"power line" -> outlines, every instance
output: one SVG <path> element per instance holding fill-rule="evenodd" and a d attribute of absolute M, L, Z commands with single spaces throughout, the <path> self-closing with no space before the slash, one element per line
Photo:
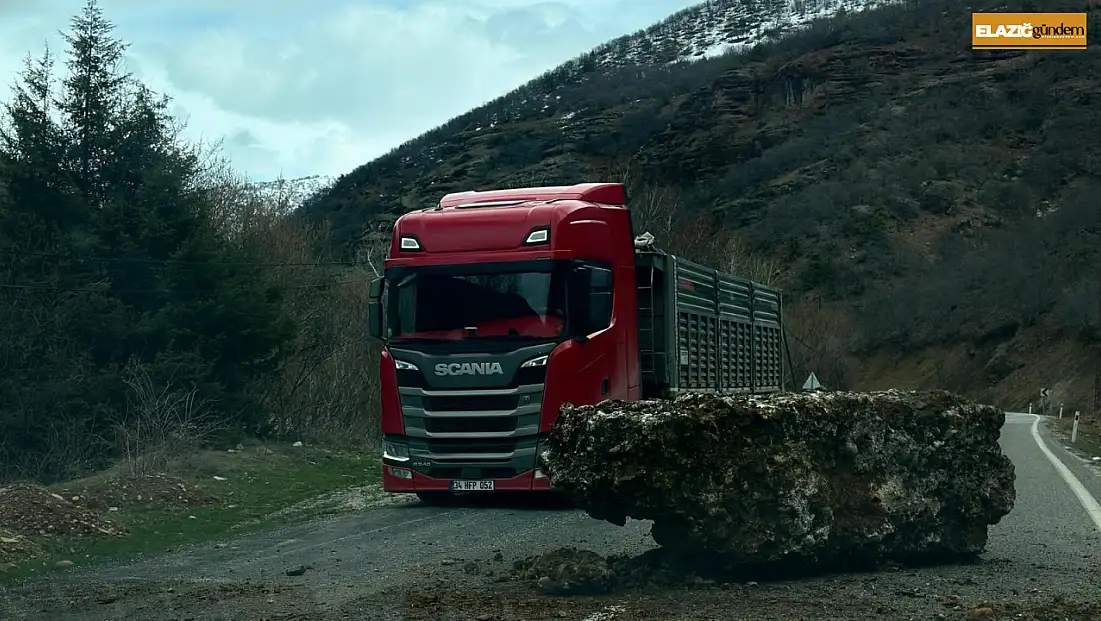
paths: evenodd
<path fill-rule="evenodd" d="M 131 293 L 135 294 L 146 293 L 206 293 L 205 291 L 176 289 L 172 288 L 152 289 L 113 289 L 108 286 L 102 288 L 80 287 L 57 287 L 45 285 L 30 284 L 0 283 L 0 289 L 60 292 L 118 293 Z M 319 289 L 348 284 L 362 284 L 363 281 L 355 280 L 346 280 L 327 283 L 317 283 L 305 285 L 294 285 L 279 288 L 286 290 Z"/>
<path fill-rule="evenodd" d="M 364 265 L 360 262 L 348 261 L 314 262 L 225 262 L 193 261 L 170 259 L 151 259 L 120 257 L 88 256 L 47 253 L 40 253 L 2 249 L 0 253 L 13 256 L 24 256 L 44 258 L 65 259 L 75 261 L 91 261 L 159 265 L 187 265 L 217 267 L 312 267 L 335 266 L 349 266 Z"/>

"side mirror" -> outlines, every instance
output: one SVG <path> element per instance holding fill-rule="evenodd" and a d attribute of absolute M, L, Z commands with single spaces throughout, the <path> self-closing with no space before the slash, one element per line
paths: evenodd
<path fill-rule="evenodd" d="M 377 340 L 381 340 L 383 331 L 382 310 L 382 305 L 378 302 L 371 302 L 368 307 L 368 328 L 369 336 Z"/>
<path fill-rule="evenodd" d="M 382 278 L 377 278 L 370 283 L 369 290 L 368 319 L 368 330 L 369 336 L 380 341 L 383 335 L 383 315 L 381 299 L 382 287 L 384 282 Z"/>

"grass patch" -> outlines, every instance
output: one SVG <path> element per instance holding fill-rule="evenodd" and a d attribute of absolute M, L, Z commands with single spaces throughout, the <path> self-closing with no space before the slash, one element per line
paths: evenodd
<path fill-rule="evenodd" d="M 1070 441 L 1073 425 L 1073 413 L 1065 414 L 1063 419 L 1053 419 L 1053 428 L 1056 438 L 1065 446 L 1071 447 L 1072 451 L 1088 459 L 1101 456 L 1101 425 L 1097 421 L 1082 415 L 1084 420 L 1080 420 L 1076 442 L 1072 445 Z"/>
<path fill-rule="evenodd" d="M 379 497 L 378 486 L 381 474 L 378 452 L 370 449 L 358 452 L 269 444 L 257 444 L 227 452 L 206 451 L 175 460 L 167 471 L 182 491 L 174 503 L 142 493 L 141 482 L 127 476 L 122 467 L 84 479 L 51 486 L 47 490 L 87 506 L 93 506 L 112 522 L 128 531 L 123 536 L 99 538 L 59 536 L 33 538 L 46 553 L 0 574 L 0 580 L 41 575 L 59 566 L 82 566 L 110 560 L 171 551 L 190 544 L 207 542 L 362 508 L 364 497 Z M 353 489 L 362 502 L 349 504 L 339 499 Z M 102 502 L 96 495 L 109 499 Z"/>

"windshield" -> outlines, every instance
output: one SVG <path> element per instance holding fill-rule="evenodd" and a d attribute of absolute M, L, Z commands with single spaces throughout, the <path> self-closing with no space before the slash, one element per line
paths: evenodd
<path fill-rule="evenodd" d="M 411 339 L 457 339 L 513 337 L 551 339 L 561 336 L 565 330 L 565 310 L 566 270 L 554 263 L 544 261 L 544 265 L 533 267 L 531 263 L 469 266 L 464 270 L 463 266 L 404 270 L 388 281 L 390 309 L 389 318 L 390 338 L 397 341 Z"/>

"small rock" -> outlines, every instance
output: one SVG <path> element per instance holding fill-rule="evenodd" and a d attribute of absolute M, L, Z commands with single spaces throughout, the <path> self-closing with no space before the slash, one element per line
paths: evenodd
<path fill-rule="evenodd" d="M 57 568 L 58 567 L 70 567 L 74 565 L 74 562 L 70 560 L 61 560 L 56 563 Z"/>
<path fill-rule="evenodd" d="M 214 545 L 215 550 L 216 549 L 223 549 L 227 548 L 227 544 L 225 543 L 218 543 Z"/>
<path fill-rule="evenodd" d="M 994 612 L 992 608 L 988 606 L 980 606 L 969 609 L 967 613 L 967 618 L 977 619 L 993 617 L 994 616 Z"/>
<path fill-rule="evenodd" d="M 296 447 L 302 447 L 303 445 L 303 443 L 301 441 L 297 441 L 291 446 Z"/>
<path fill-rule="evenodd" d="M 288 576 L 296 577 L 297 576 L 301 576 L 305 574 L 309 568 L 305 566 L 299 566 L 288 570 L 284 573 Z"/>

